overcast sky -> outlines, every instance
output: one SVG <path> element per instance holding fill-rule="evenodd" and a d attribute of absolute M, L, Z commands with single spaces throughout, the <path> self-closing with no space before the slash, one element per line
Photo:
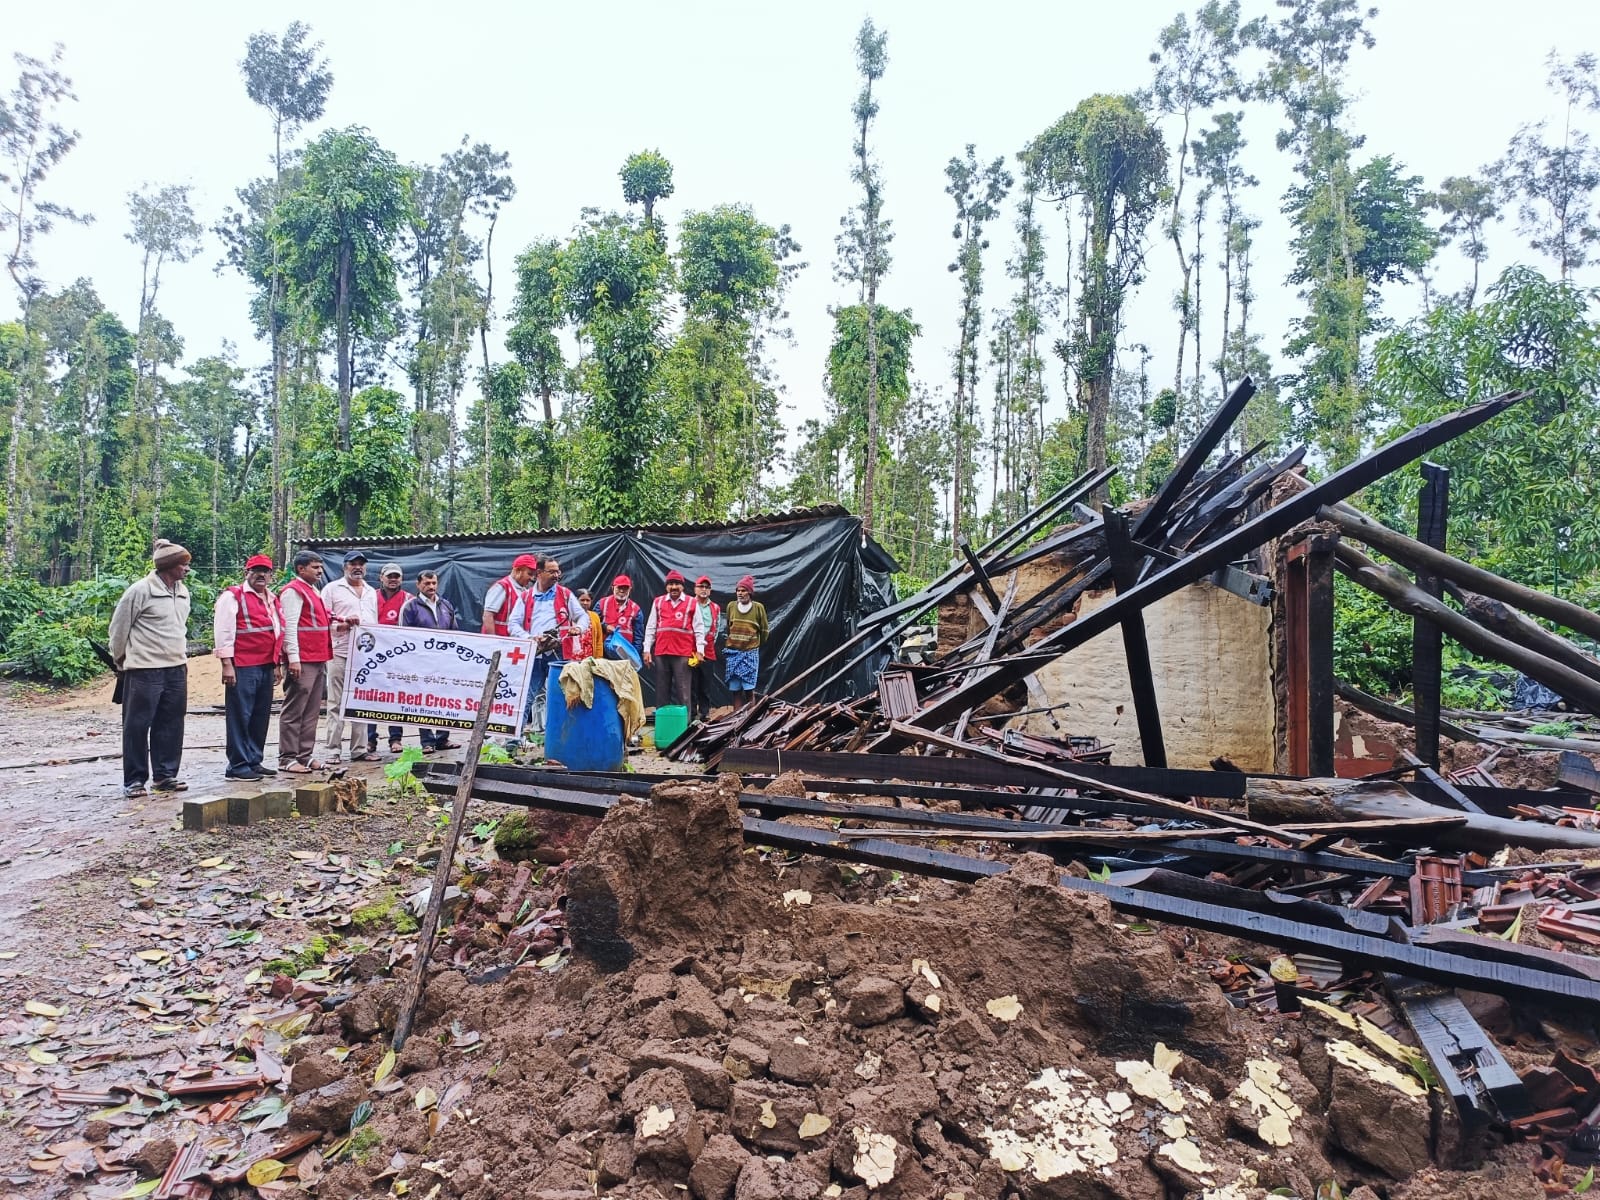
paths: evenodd
<path fill-rule="evenodd" d="M 2 48 L 44 56 L 60 40 L 80 101 L 65 114 L 82 141 L 49 179 L 48 196 L 97 216 L 90 228 L 58 227 L 37 246 L 40 272 L 54 288 L 88 275 L 106 303 L 131 323 L 139 294 L 138 251 L 125 241 L 127 193 L 146 185 L 193 184 L 196 207 L 209 227 L 243 182 L 269 170 L 272 138 L 266 114 L 247 100 L 238 68 L 248 34 L 303 18 L 323 42 L 336 79 L 322 127 L 364 124 L 404 162 L 433 163 L 466 135 L 510 153 L 519 196 L 504 211 L 495 241 L 497 307 L 504 313 L 513 255 L 535 237 L 569 233 L 583 206 L 621 207 L 617 170 L 629 152 L 656 147 L 674 163 L 677 193 L 660 207 L 667 220 L 726 201 L 748 203 L 769 224 L 791 223 L 809 264 L 790 297 L 796 343 L 778 354 L 792 425 L 822 411 L 821 381 L 830 328 L 827 306 L 854 298 L 832 275 L 838 219 L 854 199 L 849 178 L 854 35 L 866 11 L 860 4 L 567 3 L 426 3 L 283 5 L 57 2 L 7 6 Z M 895 236 L 882 302 L 912 309 L 925 330 L 913 363 L 919 378 L 937 387 L 947 378 L 957 299 L 944 164 L 971 140 L 982 157 L 1013 152 L 1089 94 L 1145 86 L 1156 33 L 1178 9 L 1170 3 L 918 3 L 876 3 L 869 12 L 891 36 L 876 139 Z M 1518 123 L 1556 113 L 1544 83 L 1544 55 L 1600 49 L 1600 2 L 1581 0 L 1389 0 L 1372 26 L 1377 48 L 1357 54 L 1351 77 L 1361 96 L 1353 118 L 1371 153 L 1391 153 L 1432 185 L 1449 174 L 1473 173 L 1501 153 Z M 196 359 L 234 340 L 244 366 L 264 360 L 246 317 L 247 291 L 238 275 L 213 272 L 221 249 L 211 235 L 200 258 L 165 275 L 160 303 Z M 1278 118 L 1262 109 L 1247 117 L 1248 165 L 1263 182 L 1246 203 L 1268 222 L 1259 236 L 1258 322 L 1270 330 L 1295 312 L 1278 206 L 1288 166 L 1271 147 Z M 1151 246 L 1151 278 L 1135 305 L 1123 341 L 1151 343 L 1157 379 L 1171 374 L 1171 246 Z M 1000 305 L 1012 289 L 1000 273 L 1011 242 L 1010 215 L 994 229 L 986 302 Z M 1491 233 L 1495 267 L 1528 256 L 1509 224 Z M 1466 277 L 1462 259 L 1444 250 L 1439 282 L 1453 288 Z M 1388 312 L 1405 317 L 1420 305 L 1416 288 L 1388 294 Z M 1058 372 L 1052 363 L 1053 412 L 1064 411 Z"/>

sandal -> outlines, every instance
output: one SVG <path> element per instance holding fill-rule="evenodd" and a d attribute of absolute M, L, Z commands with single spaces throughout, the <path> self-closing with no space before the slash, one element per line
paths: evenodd
<path fill-rule="evenodd" d="M 448 741 L 437 744 L 434 748 L 437 750 L 451 750 L 460 748 L 461 744 Z"/>
<path fill-rule="evenodd" d="M 313 758 L 305 764 L 307 770 L 311 772 L 323 771 L 327 769 L 326 765 L 321 761 Z M 337 760 L 334 760 L 334 765 L 337 765 Z"/>
<path fill-rule="evenodd" d="M 389 740 L 389 753 L 399 755 L 403 750 L 403 743 L 402 739 L 395 738 Z"/>
<path fill-rule="evenodd" d="M 154 783 L 151 790 L 164 793 L 181 792 L 188 790 L 189 785 L 184 781 L 175 778 Z"/>
<path fill-rule="evenodd" d="M 316 768 L 310 766 L 297 763 L 290 763 L 279 768 L 281 773 L 298 775 L 311 774 Z"/>
<path fill-rule="evenodd" d="M 148 796 L 147 788 L 142 784 L 132 784 L 125 786 L 122 790 L 122 796 L 126 799 L 142 798 Z"/>
<path fill-rule="evenodd" d="M 350 763 L 373 760 L 378 756 L 373 752 L 363 750 L 355 752 L 350 755 Z"/>
<path fill-rule="evenodd" d="M 431 746 L 426 746 L 422 748 L 422 754 L 425 756 L 431 756 L 436 753 L 436 748 Z"/>

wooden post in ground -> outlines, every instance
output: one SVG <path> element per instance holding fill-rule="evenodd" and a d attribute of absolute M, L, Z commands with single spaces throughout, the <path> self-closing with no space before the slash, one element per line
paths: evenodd
<path fill-rule="evenodd" d="M 475 778 L 498 683 L 501 652 L 497 649 L 491 657 L 478 712 L 467 746 L 450 819 L 432 882 L 427 909 L 420 928 L 412 975 L 399 1010 L 392 1045 L 396 1053 L 402 1049 L 416 1015 L 425 987 L 427 966 L 436 936 L 444 894 L 449 882 L 454 856 Z"/>
<path fill-rule="evenodd" d="M 1416 755 L 1431 767 L 1438 768 L 1442 654 L 1442 632 L 1436 623 L 1421 615 L 1413 619 L 1413 692 L 1416 717 Z M 1418 542 L 1440 552 L 1445 551 L 1450 477 L 1448 469 L 1426 461 L 1421 465 L 1424 481 L 1418 497 Z M 1443 581 L 1437 573 L 1418 569 L 1416 582 L 1419 589 L 1436 600 L 1441 599 Z"/>

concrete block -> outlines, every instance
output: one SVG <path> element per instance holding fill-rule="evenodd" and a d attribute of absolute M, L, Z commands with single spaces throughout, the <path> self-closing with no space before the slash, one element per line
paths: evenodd
<path fill-rule="evenodd" d="M 333 784 L 328 782 L 301 784 L 294 791 L 295 809 L 301 817 L 319 816 L 336 808 L 336 802 Z"/>
<path fill-rule="evenodd" d="M 230 825 L 252 825 L 267 819 L 265 796 L 259 793 L 239 794 L 227 796 L 227 820 Z"/>
<path fill-rule="evenodd" d="M 182 807 L 182 825 L 185 830 L 194 831 L 203 831 L 228 822 L 229 808 L 227 797 L 200 798 L 184 799 Z"/>
<path fill-rule="evenodd" d="M 284 819 L 293 815 L 295 793 L 292 788 L 272 788 L 259 793 L 265 802 L 265 815 L 267 819 Z"/>

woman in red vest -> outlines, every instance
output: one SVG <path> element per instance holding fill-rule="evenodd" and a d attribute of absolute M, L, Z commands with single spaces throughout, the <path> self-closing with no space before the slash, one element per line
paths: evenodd
<path fill-rule="evenodd" d="M 270 719 L 272 698 L 281 674 L 283 643 L 283 621 L 278 601 L 269 588 L 274 563 L 268 556 L 257 554 L 245 563 L 245 582 L 220 591 L 214 607 L 214 642 L 225 688 L 227 779 L 253 782 L 277 771 L 262 763 Z"/>

